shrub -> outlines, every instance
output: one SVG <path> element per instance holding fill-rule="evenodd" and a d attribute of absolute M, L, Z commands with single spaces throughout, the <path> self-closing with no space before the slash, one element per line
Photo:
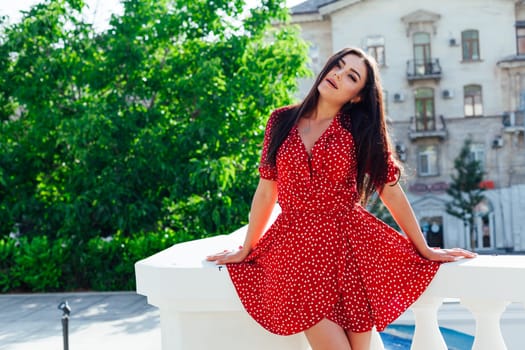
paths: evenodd
<path fill-rule="evenodd" d="M 70 257 L 70 253 L 71 245 L 68 240 L 62 239 L 51 241 L 45 236 L 40 236 L 29 240 L 25 237 L 20 238 L 12 256 L 13 265 L 9 268 L 9 276 L 15 280 L 12 283 L 12 287 L 19 287 L 25 290 L 38 292 L 62 290 L 65 285 L 66 280 L 63 275 L 63 267 L 67 264 Z"/>
<path fill-rule="evenodd" d="M 17 253 L 18 249 L 18 244 L 16 240 L 11 238 L 0 239 L 0 292 L 6 292 L 18 288 L 20 283 L 18 279 L 13 278 L 11 273 L 11 269 L 14 264 L 14 259 Z"/>
<path fill-rule="evenodd" d="M 95 290 L 135 290 L 135 274 L 134 265 L 137 261 L 156 253 L 184 239 L 184 237 L 177 236 L 173 231 L 167 231 L 163 233 L 146 233 L 129 237 L 118 235 L 110 239 L 94 238 L 88 242 L 84 261 L 86 267 L 86 277 L 89 287 Z"/>

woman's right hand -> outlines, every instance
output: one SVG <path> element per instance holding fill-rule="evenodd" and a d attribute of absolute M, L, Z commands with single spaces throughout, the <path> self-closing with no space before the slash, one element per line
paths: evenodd
<path fill-rule="evenodd" d="M 205 257 L 207 261 L 214 261 L 218 265 L 230 263 L 239 263 L 243 261 L 248 255 L 250 251 L 241 247 L 236 251 L 232 251 L 226 250 L 222 252 Z"/>

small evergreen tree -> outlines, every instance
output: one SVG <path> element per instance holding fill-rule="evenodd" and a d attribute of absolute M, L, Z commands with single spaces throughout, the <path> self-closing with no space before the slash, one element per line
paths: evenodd
<path fill-rule="evenodd" d="M 480 187 L 484 175 L 481 162 L 473 158 L 471 154 L 471 149 L 472 139 L 466 139 L 462 148 L 459 154 L 454 161 L 454 167 L 456 174 L 451 175 L 452 181 L 446 193 L 453 199 L 446 204 L 446 209 L 447 213 L 463 220 L 465 225 L 469 224 L 470 230 L 469 234 L 470 238 L 470 248 L 474 248 L 475 244 L 474 219 L 474 207 L 484 199 L 484 188 Z"/>

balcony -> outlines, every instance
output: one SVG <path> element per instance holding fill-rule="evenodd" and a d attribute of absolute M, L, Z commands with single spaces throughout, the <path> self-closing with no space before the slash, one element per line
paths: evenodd
<path fill-rule="evenodd" d="M 441 140 L 446 140 L 448 137 L 448 131 L 446 127 L 446 123 L 444 118 L 441 114 L 437 119 L 435 116 L 425 118 L 411 117 L 410 121 L 409 132 L 409 139 L 413 142 L 419 139 L 432 138 L 437 138 Z"/>
<path fill-rule="evenodd" d="M 286 337 L 276 336 L 264 330 L 244 311 L 225 268 L 205 261 L 204 257 L 211 253 L 236 247 L 242 242 L 246 231 L 244 227 L 228 235 L 218 236 L 175 245 L 135 264 L 138 293 L 147 296 L 148 302 L 160 308 L 162 350 L 200 350 L 205 349 L 252 350 L 275 349 L 304 350 L 310 349 L 303 334 Z M 522 344 L 521 333 L 517 331 L 510 341 L 502 336 L 500 317 L 510 302 L 525 303 L 525 256 L 480 256 L 471 260 L 463 260 L 443 265 L 426 291 L 411 308 L 414 317 L 415 329 L 411 350 L 446 350 L 447 346 L 439 330 L 437 312 L 445 298 L 457 298 L 472 314 L 475 319 L 475 331 L 474 350 L 505 350 L 512 341 Z M 378 332 L 373 332 L 371 350 L 385 350 Z M 522 308 L 518 310 L 520 326 L 516 329 L 522 329 L 525 321 L 525 312 Z M 277 209 L 272 218 L 277 215 Z"/>
<path fill-rule="evenodd" d="M 503 129 L 504 132 L 513 133 L 525 133 L 525 122 L 524 124 L 525 116 L 525 111 L 514 111 L 512 112 L 507 112 L 502 115 L 502 119 Z"/>
<path fill-rule="evenodd" d="M 415 60 L 407 60 L 407 80 L 411 83 L 415 81 L 422 80 L 433 80 L 437 81 L 441 79 L 442 74 L 442 70 L 438 59 L 419 60 L 413 59 Z"/>

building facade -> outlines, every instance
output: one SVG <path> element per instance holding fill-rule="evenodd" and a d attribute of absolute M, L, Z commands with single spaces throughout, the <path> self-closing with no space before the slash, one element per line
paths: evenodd
<path fill-rule="evenodd" d="M 403 184 L 429 243 L 446 247 L 460 246 L 480 251 L 525 252 L 525 144 L 524 140 L 525 84 L 525 1 L 507 0 L 443 0 L 439 2 L 431 0 L 308 0 L 292 8 L 292 22 L 300 26 L 303 38 L 310 43 L 311 69 L 316 75 L 331 54 L 344 47 L 357 46 L 374 56 L 380 67 L 388 118 L 397 153 L 405 168 L 405 180 Z M 454 171 L 454 161 L 466 139 L 471 139 L 471 157 L 481 161 L 485 174 L 486 199 L 476 207 L 474 224 L 475 240 L 468 239 L 468 217 L 463 220 L 446 213 L 445 203 L 451 199 L 445 193 Z M 314 78 L 301 82 L 300 94 L 304 97 Z"/>

